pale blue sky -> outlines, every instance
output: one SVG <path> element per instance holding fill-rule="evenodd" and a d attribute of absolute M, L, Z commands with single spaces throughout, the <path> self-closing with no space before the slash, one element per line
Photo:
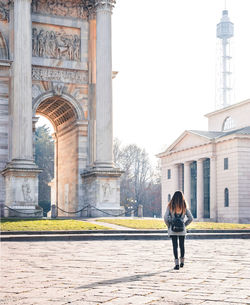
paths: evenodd
<path fill-rule="evenodd" d="M 214 110 L 215 101 L 216 25 L 220 20 L 222 11 L 224 7 L 224 0 L 156 0 L 118 0 L 113 15 L 113 70 L 120 72 L 113 83 L 114 127 L 114 136 L 120 139 L 124 144 L 135 143 L 146 149 L 152 159 L 165 147 L 169 145 L 186 129 L 207 129 L 207 122 L 203 115 Z M 235 102 L 250 98 L 250 0 L 228 0 L 227 7 L 231 21 L 235 24 L 234 50 L 233 54 L 235 89 Z"/>

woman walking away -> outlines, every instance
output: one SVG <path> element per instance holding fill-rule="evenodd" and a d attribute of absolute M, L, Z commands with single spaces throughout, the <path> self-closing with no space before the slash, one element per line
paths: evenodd
<path fill-rule="evenodd" d="M 167 207 L 164 217 L 164 221 L 168 228 L 168 233 L 172 240 L 173 250 L 174 255 L 175 259 L 175 265 L 174 269 L 179 271 L 179 267 L 184 267 L 185 244 L 184 246 L 185 239 L 186 233 L 187 235 L 186 227 L 193 221 L 193 217 L 190 211 L 187 207 L 187 204 L 182 192 L 180 191 L 176 191 L 173 196 Z M 181 253 L 180 260 L 180 264 L 179 266 L 178 251 L 178 240 L 179 238 L 180 255 Z"/>

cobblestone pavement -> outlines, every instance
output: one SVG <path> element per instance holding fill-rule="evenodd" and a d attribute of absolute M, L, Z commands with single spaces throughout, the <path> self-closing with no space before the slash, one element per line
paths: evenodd
<path fill-rule="evenodd" d="M 118 305 L 137 304 L 162 304 L 181 305 L 185 304 L 220 305 L 241 305 L 250 304 L 250 240 L 186 240 L 186 262 L 184 268 L 178 271 L 173 271 L 173 264 L 171 240 L 164 241 L 105 241 L 71 242 L 3 242 L 1 246 L 1 280 L 0 305 L 14 305 L 18 304 L 27 305 L 46 304 L 61 305 L 67 304 L 82 305 L 107 304 Z"/>

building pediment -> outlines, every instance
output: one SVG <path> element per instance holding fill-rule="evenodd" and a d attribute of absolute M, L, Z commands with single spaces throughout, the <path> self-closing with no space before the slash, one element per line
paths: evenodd
<path fill-rule="evenodd" d="M 212 139 L 213 138 L 207 137 L 209 136 L 202 135 L 197 132 L 193 131 L 185 131 L 182 135 L 162 153 L 157 156 L 160 157 L 170 153 L 184 150 L 195 147 L 200 146 L 211 143 Z"/>

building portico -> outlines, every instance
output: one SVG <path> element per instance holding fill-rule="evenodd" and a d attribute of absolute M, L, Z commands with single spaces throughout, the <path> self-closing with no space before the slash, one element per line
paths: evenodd
<path fill-rule="evenodd" d="M 239 103 L 213 112 L 207 115 L 208 121 L 209 131 L 192 130 L 186 131 L 170 146 L 163 152 L 157 155 L 161 159 L 162 175 L 162 211 L 166 210 L 166 206 L 176 190 L 182 190 L 194 217 L 200 221 L 238 222 L 243 223 L 250 222 L 250 123 L 249 119 L 250 115 L 250 99 Z"/>

